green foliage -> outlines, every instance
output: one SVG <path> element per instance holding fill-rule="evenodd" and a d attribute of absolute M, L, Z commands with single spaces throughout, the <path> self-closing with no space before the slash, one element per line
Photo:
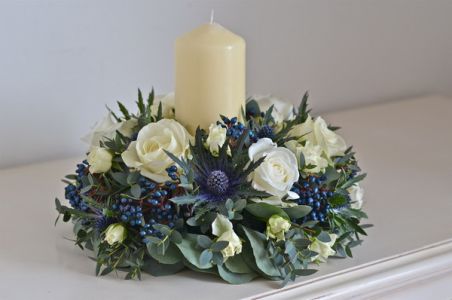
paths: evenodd
<path fill-rule="evenodd" d="M 351 147 L 342 156 L 332 157 L 330 164 L 323 173 L 313 175 L 326 177 L 322 188 L 335 193 L 327 200 L 331 207 L 325 222 L 304 221 L 313 208 L 305 205 L 295 205 L 286 198 L 282 198 L 287 208 L 258 201 L 271 196 L 264 192 L 255 190 L 249 181 L 249 176 L 266 158 L 251 162 L 248 156 L 248 149 L 252 142 L 249 132 L 256 132 L 268 125 L 274 132 L 274 141 L 280 146 L 292 139 L 288 134 L 293 127 L 306 122 L 310 112 L 308 108 L 308 93 L 305 93 L 293 119 L 277 124 L 272 116 L 274 106 L 263 112 L 255 100 L 248 101 L 244 115 L 246 119 L 244 133 L 237 139 L 228 137 L 216 157 L 206 147 L 207 133 L 198 128 L 188 158 L 180 158 L 169 152 L 165 152 L 178 167 L 179 179 L 174 193 L 165 200 L 175 206 L 179 219 L 172 224 L 155 224 L 151 227 L 160 234 L 144 236 L 148 242 L 144 243 L 140 233 L 141 227 L 134 227 L 120 219 L 120 213 L 112 205 L 124 197 L 142 205 L 144 215 L 151 207 L 144 204 L 149 191 L 142 190 L 139 171 L 126 166 L 121 156 L 133 140 L 117 131 L 113 138 L 103 140 L 100 144 L 113 154 L 111 171 L 101 174 L 86 173 L 65 176 L 64 183 L 77 187 L 77 192 L 89 209 L 83 210 L 63 205 L 57 198 L 54 204 L 59 215 L 55 221 L 73 222 L 74 243 L 82 249 L 88 249 L 96 263 L 95 274 L 101 276 L 122 271 L 126 279 L 140 279 L 143 272 L 156 276 L 175 274 L 185 268 L 216 275 L 231 284 L 239 284 L 251 281 L 257 277 L 281 281 L 283 285 L 299 276 L 308 276 L 317 271 L 309 268 L 317 253 L 308 249 L 314 239 L 327 243 L 331 241 L 330 234 L 334 232 L 338 237 L 333 247 L 337 257 L 352 257 L 352 249 L 362 243 L 362 236 L 367 235 L 366 229 L 372 226 L 361 222 L 368 216 L 360 209 L 350 208 L 348 189 L 365 178 L 366 174 L 362 174 Z M 244 179 L 233 196 L 218 202 L 207 201 L 200 196 L 200 186 L 195 179 L 208 166 L 228 166 Z M 129 110 L 118 100 L 119 114 L 109 110 L 115 121 L 134 120 L 137 124 L 132 133 L 137 134 L 141 128 L 164 117 L 162 104 L 155 105 L 154 89 L 145 98 L 139 89 L 135 111 Z M 242 242 L 242 252 L 231 257 L 223 257 L 224 251 L 229 245 L 229 241 L 221 241 L 212 234 L 212 224 L 219 213 L 231 220 L 234 231 Z M 127 238 L 122 243 L 108 244 L 105 240 L 105 229 L 96 228 L 100 215 L 111 221 L 120 223 L 127 229 Z M 272 215 L 278 215 L 291 222 L 291 227 L 284 235 L 284 240 L 269 239 L 265 234 L 266 223 Z M 299 158 L 300 178 L 305 178 L 310 175 L 310 166 L 306 166 L 302 154 Z M 339 129 L 330 125 L 331 130 Z"/>
<path fill-rule="evenodd" d="M 286 219 L 290 219 L 287 213 L 281 208 L 276 206 L 265 203 L 254 203 L 246 206 L 246 210 L 253 215 L 259 219 L 263 221 L 267 221 L 272 215 L 278 215 Z"/>

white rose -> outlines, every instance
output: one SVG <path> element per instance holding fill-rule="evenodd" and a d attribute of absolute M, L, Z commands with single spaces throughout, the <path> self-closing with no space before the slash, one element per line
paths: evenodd
<path fill-rule="evenodd" d="M 151 107 L 151 111 L 153 115 L 157 115 L 158 111 L 159 104 L 162 103 L 162 114 L 163 118 L 172 119 L 174 119 L 175 115 L 175 96 L 174 92 L 172 92 L 165 95 L 159 95 L 155 97 L 153 105 Z"/>
<path fill-rule="evenodd" d="M 289 133 L 289 136 L 300 138 L 302 140 L 306 140 L 310 141 L 314 145 L 319 145 L 323 150 L 328 157 L 339 156 L 343 155 L 347 147 L 344 139 L 333 131 L 329 129 L 327 124 L 321 117 L 317 117 L 314 122 L 309 115 L 307 119 L 303 124 L 296 125 Z"/>
<path fill-rule="evenodd" d="M 276 197 L 281 198 L 287 195 L 292 198 L 297 199 L 298 195 L 290 191 L 294 183 L 298 181 L 299 175 L 297 164 L 297 160 L 294 154 L 287 148 L 279 147 L 268 138 L 263 138 L 250 146 L 248 153 L 250 160 L 255 161 L 259 160 L 261 157 L 265 157 L 264 161 L 256 168 L 250 176 L 253 188 L 257 190 L 264 191 Z"/>
<path fill-rule="evenodd" d="M 169 179 L 165 169 L 174 164 L 174 161 L 163 151 L 165 150 L 180 158 L 186 156 L 189 150 L 190 136 L 186 129 L 179 123 L 174 120 L 167 119 L 163 119 L 157 122 L 148 124 L 141 129 L 139 133 L 136 141 L 131 142 L 127 150 L 122 153 L 122 158 L 127 166 L 138 169 L 142 175 L 157 182 L 163 182 Z"/>
<path fill-rule="evenodd" d="M 206 141 L 206 144 L 210 151 L 214 156 L 218 156 L 219 150 L 222 147 L 226 140 L 226 137 L 227 129 L 222 127 L 221 125 L 211 124 L 209 128 L 209 133 L 208 137 Z"/>
<path fill-rule="evenodd" d="M 229 243 L 227 247 L 222 250 L 223 257 L 226 259 L 237 254 L 241 253 L 242 249 L 242 242 L 236 233 L 234 232 L 232 223 L 224 215 L 218 214 L 216 218 L 212 224 L 212 233 L 218 237 L 217 241 L 228 241 Z"/>
<path fill-rule="evenodd" d="M 94 174 L 95 173 L 103 173 L 109 171 L 112 165 L 112 160 L 113 156 L 112 155 L 107 149 L 99 147 L 92 147 L 88 155 L 87 160 L 89 165 L 89 169 L 90 173 Z"/>
<path fill-rule="evenodd" d="M 358 209 L 359 209 L 362 207 L 364 194 L 364 189 L 358 184 L 360 183 L 355 183 L 355 184 L 348 188 L 347 190 L 349 193 L 351 200 L 351 208 Z"/>
<path fill-rule="evenodd" d="M 290 230 L 291 224 L 289 221 L 278 215 L 272 215 L 267 222 L 266 232 L 267 238 L 271 238 L 275 239 L 276 238 L 278 242 L 279 241 L 285 240 L 285 233 Z"/>
<path fill-rule="evenodd" d="M 313 144 L 316 144 L 316 142 L 313 134 L 314 130 L 314 122 L 311 116 L 308 115 L 308 117 L 305 122 L 302 123 L 295 126 L 290 130 L 288 135 L 291 137 L 295 137 L 295 138 L 303 140 L 309 140 L 313 142 Z"/>
<path fill-rule="evenodd" d="M 105 142 L 108 139 L 114 139 L 117 130 L 122 134 L 127 137 L 132 137 L 134 127 L 136 127 L 138 122 L 136 119 L 123 120 L 122 122 L 116 122 L 112 116 L 109 112 L 101 121 L 97 123 L 89 134 L 82 138 L 83 141 L 90 145 L 90 149 L 92 147 L 100 146 L 100 142 L 103 141 Z"/>
<path fill-rule="evenodd" d="M 272 117 L 274 118 L 275 122 L 280 123 L 286 120 L 292 120 L 294 117 L 294 109 L 293 105 L 271 95 L 255 95 L 249 99 L 253 99 L 258 103 L 261 110 L 263 112 L 267 111 L 272 105 L 274 105 L 272 113 Z"/>
<path fill-rule="evenodd" d="M 114 223 L 109 226 L 106 230 L 105 234 L 105 238 L 104 240 L 110 245 L 112 245 L 116 243 L 122 243 L 125 239 L 127 235 L 127 233 L 125 227 L 119 223 Z"/>
<path fill-rule="evenodd" d="M 330 241 L 326 243 L 321 241 L 316 238 L 314 238 L 312 242 L 308 247 L 308 249 L 317 253 L 319 254 L 311 259 L 314 260 L 312 261 L 317 260 L 321 262 L 326 262 L 326 261 L 328 257 L 336 254 L 336 253 L 332 248 L 337 238 L 337 234 L 329 234 L 330 238 Z"/>
<path fill-rule="evenodd" d="M 294 140 L 285 143 L 285 146 L 294 153 L 298 161 L 300 167 L 300 161 L 301 154 L 303 154 L 305 167 L 310 165 L 315 167 L 310 169 L 304 168 L 303 171 L 310 173 L 318 173 L 323 172 L 328 165 L 328 161 L 322 156 L 323 152 L 322 148 L 317 145 L 313 145 L 310 141 L 306 141 L 304 146 L 300 143 Z"/>
<path fill-rule="evenodd" d="M 321 117 L 317 117 L 314 123 L 314 134 L 317 144 L 321 146 L 325 152 L 329 157 L 344 155 L 344 152 L 347 148 L 346 144 L 343 138 L 337 134 L 333 131 L 329 129 L 326 123 Z"/>

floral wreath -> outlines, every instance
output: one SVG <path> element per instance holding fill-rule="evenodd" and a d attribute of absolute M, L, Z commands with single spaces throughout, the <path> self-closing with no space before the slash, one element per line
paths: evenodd
<path fill-rule="evenodd" d="M 193 137 L 175 118 L 173 94 L 157 97 L 152 90 L 146 101 L 138 90 L 138 113 L 131 113 L 118 101 L 121 117 L 109 109 L 107 117 L 84 139 L 90 143 L 87 159 L 77 165 L 76 174 L 66 176 L 65 197 L 71 206 L 64 206 L 56 198 L 56 208 L 65 223 L 72 219 L 76 245 L 90 250 L 96 262 L 96 275 L 105 275 L 117 270 L 126 271 L 125 279 L 140 278 L 143 272 L 156 276 L 173 274 L 187 268 L 195 271 L 214 274 L 233 284 L 248 282 L 257 277 L 282 281 L 283 285 L 297 277 L 313 274 L 315 265 L 325 261 L 330 257 L 352 257 L 351 248 L 362 243 L 361 238 L 369 224 L 361 225 L 361 220 L 368 217 L 361 209 L 363 193 L 359 183 L 365 176 L 360 170 L 351 147 L 347 147 L 343 138 L 336 133 L 338 127 L 329 126 L 321 117 L 312 118 L 307 107 L 308 93 L 305 94 L 298 109 L 274 97 L 262 96 L 249 98 L 240 118 L 223 116 L 206 131 L 198 128 Z"/>

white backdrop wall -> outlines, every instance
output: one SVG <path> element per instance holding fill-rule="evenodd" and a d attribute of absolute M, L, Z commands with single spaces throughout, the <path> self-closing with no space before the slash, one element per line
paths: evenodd
<path fill-rule="evenodd" d="M 452 0 L 318 0 L 306 1 L 284 0 L 209 1 L 205 0 L 156 1 L 96 0 L 71 1 L 41 0 L 0 0 L 0 167 L 78 155 L 87 149 L 80 139 L 98 119 L 104 115 L 104 104 L 112 106 L 117 99 L 129 103 L 135 100 L 137 87 L 147 92 L 153 85 L 159 93 L 173 90 L 173 42 L 176 37 L 208 20 L 211 8 L 215 9 L 216 21 L 243 36 L 247 42 L 247 93 L 273 93 L 294 102 L 298 101 L 305 90 L 310 89 L 314 109 L 319 112 L 430 93 L 439 93 L 452 96 Z"/>

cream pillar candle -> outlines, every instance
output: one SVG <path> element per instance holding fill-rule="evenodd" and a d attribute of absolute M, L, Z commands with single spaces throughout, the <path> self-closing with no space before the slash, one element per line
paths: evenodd
<path fill-rule="evenodd" d="M 240 116 L 240 109 L 245 106 L 245 42 L 243 38 L 238 36 L 216 23 L 209 23 L 201 26 L 177 39 L 175 45 L 175 99 L 176 119 L 185 126 L 193 134 L 197 126 L 207 130 L 209 125 L 220 119 L 219 114 L 229 117 Z"/>

